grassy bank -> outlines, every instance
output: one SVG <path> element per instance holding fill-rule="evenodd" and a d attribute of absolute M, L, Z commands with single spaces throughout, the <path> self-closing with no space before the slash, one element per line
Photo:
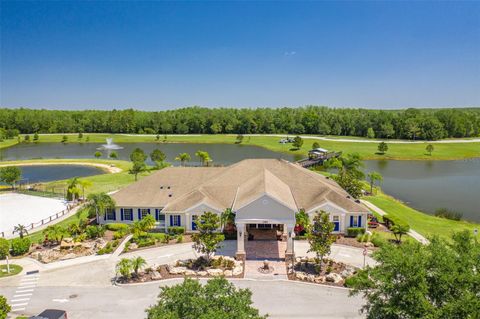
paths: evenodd
<path fill-rule="evenodd" d="M 480 143 L 476 142 L 466 143 L 438 143 L 434 144 L 435 148 L 431 156 L 427 154 L 425 148 L 428 142 L 415 144 L 403 143 L 405 144 L 389 144 L 389 149 L 385 155 L 376 154 L 377 150 L 378 142 L 360 143 L 354 142 L 332 141 L 317 140 L 321 147 L 332 150 L 348 153 L 357 152 L 366 159 L 387 159 L 410 160 L 448 160 L 480 157 Z M 136 142 L 159 143 L 161 148 L 161 143 L 221 143 L 234 144 L 236 139 L 236 135 L 169 135 L 165 138 L 162 134 L 157 142 L 156 136 L 150 135 L 101 134 L 84 134 L 83 138 L 79 139 L 77 134 L 66 134 L 68 137 L 68 143 L 84 143 L 88 141 L 90 143 L 105 143 L 106 137 L 113 137 L 115 143 L 134 143 Z M 300 156 L 305 156 L 315 140 L 311 139 L 304 139 L 304 144 L 301 149 L 292 151 L 291 144 L 282 144 L 278 143 L 280 137 L 270 136 L 245 136 L 242 145 L 253 145 L 263 147 L 273 151 L 283 152 Z M 60 143 L 63 137 L 63 134 L 41 134 L 38 143 Z"/>
<path fill-rule="evenodd" d="M 82 178 L 80 179 L 86 179 L 92 182 L 92 186 L 84 190 L 86 194 L 98 192 L 109 192 L 117 190 L 130 184 L 135 181 L 134 175 L 128 173 L 129 168 L 131 167 L 131 163 L 127 161 L 117 160 L 89 159 L 41 159 L 37 160 L 7 161 L 1 163 L 1 165 L 29 164 L 33 163 L 38 164 L 76 164 L 87 163 L 105 165 L 109 166 L 113 165 L 123 171 L 116 173 L 108 173 L 90 176 Z M 65 188 L 67 184 L 67 180 L 61 180 L 44 183 L 47 188 Z M 146 172 L 139 174 L 139 178 L 150 174 L 150 172 Z"/>
<path fill-rule="evenodd" d="M 0 149 L 9 147 L 14 145 L 18 143 L 18 140 L 16 139 L 6 139 L 8 140 L 4 140 L 0 142 Z"/>
<path fill-rule="evenodd" d="M 379 191 L 377 195 L 372 196 L 362 198 L 372 203 L 388 213 L 390 215 L 402 219 L 408 223 L 412 229 L 427 237 L 437 235 L 449 239 L 452 233 L 467 229 L 473 233 L 474 229 L 480 229 L 480 224 L 472 223 L 464 221 L 456 221 L 437 217 L 423 213 L 408 206 L 396 199 Z"/>

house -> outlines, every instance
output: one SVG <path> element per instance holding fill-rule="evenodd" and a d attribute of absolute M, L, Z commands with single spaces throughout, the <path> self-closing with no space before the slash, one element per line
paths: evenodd
<path fill-rule="evenodd" d="M 107 211 L 104 217 L 99 218 L 101 223 L 118 222 L 131 223 L 149 214 L 155 217 L 159 229 L 166 230 L 170 226 L 184 226 L 187 232 L 194 232 L 196 228 L 195 220 L 207 210 L 220 215 L 228 207 L 236 214 L 235 221 L 237 232 L 237 255 L 244 255 L 244 240 L 252 229 L 276 229 L 282 231 L 287 239 L 287 254 L 293 254 L 293 243 L 295 220 L 295 214 L 302 209 L 313 219 L 315 213 L 322 210 L 329 213 L 336 233 L 344 233 L 348 227 L 362 227 L 366 229 L 368 209 L 352 198 L 335 182 L 329 178 L 303 168 L 296 164 L 280 159 L 248 159 L 226 167 L 170 167 L 163 169 L 128 186 L 112 195 L 117 205 L 116 209 Z"/>

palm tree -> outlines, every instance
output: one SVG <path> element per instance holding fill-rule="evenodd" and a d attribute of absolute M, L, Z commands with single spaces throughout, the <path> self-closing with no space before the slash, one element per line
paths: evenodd
<path fill-rule="evenodd" d="M 400 224 L 396 224 L 391 227 L 391 231 L 392 231 L 396 239 L 397 243 L 401 243 L 401 239 L 403 235 L 405 235 L 409 232 L 410 228 L 408 225 Z"/>
<path fill-rule="evenodd" d="M 143 258 L 139 256 L 131 259 L 131 265 L 133 269 L 136 276 L 138 277 L 138 271 L 142 268 L 146 266 L 147 264 L 144 258 Z"/>
<path fill-rule="evenodd" d="M 229 208 L 228 208 L 220 215 L 221 227 L 223 230 L 227 224 L 234 224 L 235 218 L 235 213 Z"/>
<path fill-rule="evenodd" d="M 79 196 L 80 190 L 78 186 L 79 182 L 77 177 L 74 177 L 68 181 L 67 192 L 67 200 L 71 201 L 76 199 Z"/>
<path fill-rule="evenodd" d="M 98 223 L 99 214 L 105 214 L 105 210 L 108 208 L 112 208 L 111 209 L 115 208 L 115 202 L 108 194 L 104 193 L 91 193 L 93 194 L 89 194 L 87 198 L 88 202 L 86 206 L 89 209 L 91 209 L 95 211 L 95 215 Z"/>
<path fill-rule="evenodd" d="M 82 189 L 82 199 L 85 200 L 85 189 L 86 189 L 92 186 L 93 184 L 90 180 L 84 179 L 83 180 L 79 180 L 78 183 Z"/>
<path fill-rule="evenodd" d="M 187 153 L 180 153 L 175 159 L 175 160 L 180 161 L 181 161 L 182 166 L 186 165 L 185 164 L 185 162 L 190 161 L 191 158 L 189 154 Z"/>
<path fill-rule="evenodd" d="M 23 238 L 24 236 L 24 234 L 28 234 L 28 232 L 25 226 L 20 224 L 16 225 L 18 226 L 14 226 L 13 234 L 14 233 L 18 233 L 20 238 Z"/>
<path fill-rule="evenodd" d="M 323 165 L 327 168 L 336 168 L 341 176 L 344 177 L 348 174 L 358 179 L 363 178 L 365 174 L 359 169 L 364 166 L 361 156 L 357 153 L 353 153 L 345 156 L 342 156 L 338 158 L 332 158 L 326 161 Z"/>
<path fill-rule="evenodd" d="M 370 182 L 370 193 L 373 194 L 373 188 L 375 181 L 383 181 L 383 178 L 381 174 L 375 171 L 373 171 L 368 174 L 368 178 Z"/>
<path fill-rule="evenodd" d="M 125 278 L 129 279 L 131 274 L 132 268 L 132 261 L 126 258 L 122 258 L 117 264 L 116 266 L 116 270 Z"/>
<path fill-rule="evenodd" d="M 211 158 L 208 152 L 199 150 L 194 154 L 201 159 L 200 160 L 203 167 L 207 162 L 207 165 L 210 160 L 211 162 Z"/>

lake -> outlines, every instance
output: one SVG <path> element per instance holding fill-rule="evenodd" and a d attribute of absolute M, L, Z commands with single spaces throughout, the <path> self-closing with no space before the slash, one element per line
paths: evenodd
<path fill-rule="evenodd" d="M 22 171 L 22 183 L 31 183 L 46 182 L 50 181 L 68 179 L 74 177 L 83 177 L 101 174 L 105 173 L 102 169 L 95 167 L 91 166 L 73 165 L 37 165 L 33 166 L 18 166 Z"/>
<path fill-rule="evenodd" d="M 445 161 L 397 161 L 393 160 L 365 161 L 365 170 L 370 171 L 377 171 L 382 174 L 384 180 L 381 186 L 384 192 L 403 201 L 409 205 L 422 211 L 433 214 L 437 208 L 446 208 L 463 213 L 464 219 L 480 222 L 480 159 L 471 159 L 469 160 Z"/>
<path fill-rule="evenodd" d="M 411 206 L 428 213 L 432 213 L 437 209 L 443 207 L 462 212 L 465 219 L 480 222 L 480 158 L 470 160 L 444 161 L 365 161 L 367 171 L 375 170 L 383 174 L 384 180 L 381 186 L 385 192 L 405 202 Z M 167 160 L 179 166 L 179 162 L 174 160 L 179 153 L 186 152 L 190 154 L 192 158 L 189 164 L 198 164 L 198 159 L 194 155 L 197 150 L 208 151 L 215 164 L 226 165 L 248 158 L 281 158 L 291 161 L 301 159 L 290 154 L 278 153 L 259 147 L 247 145 L 223 144 L 163 143 L 122 143 L 123 149 L 117 150 L 120 159 L 128 160 L 130 154 L 134 148 L 138 147 L 142 149 L 148 154 L 155 148 L 161 149 L 167 156 Z M 79 144 L 43 143 L 35 143 L 17 145 L 1 150 L 3 160 L 17 160 L 37 158 L 92 158 L 100 144 L 90 143 Z M 58 179 L 60 172 L 47 168 L 40 173 Z M 108 151 L 101 151 L 105 159 L 108 155 Z M 69 178 L 76 175 L 67 174 L 65 178 Z M 96 168 L 82 166 L 87 170 Z"/>
<path fill-rule="evenodd" d="M 134 149 L 138 147 L 142 149 L 148 154 L 152 151 L 157 148 L 161 149 L 167 156 L 167 160 L 175 165 L 181 164 L 174 158 L 180 153 L 189 153 L 191 157 L 190 164 L 194 165 L 199 164 L 199 159 L 194 155 L 198 150 L 207 151 L 213 160 L 214 164 L 228 165 L 248 158 L 281 158 L 292 161 L 297 159 L 292 155 L 274 152 L 261 147 L 248 145 L 226 144 L 214 144 L 174 143 L 121 143 L 123 149 L 115 150 L 118 154 L 118 159 L 129 160 L 129 156 Z M 105 150 L 96 150 L 102 145 L 94 143 L 73 143 L 69 144 L 53 143 L 30 143 L 26 144 L 20 144 L 2 150 L 1 160 L 19 160 L 45 158 L 94 158 L 94 153 L 98 151 L 102 152 L 102 158 L 108 158 L 109 151 Z"/>

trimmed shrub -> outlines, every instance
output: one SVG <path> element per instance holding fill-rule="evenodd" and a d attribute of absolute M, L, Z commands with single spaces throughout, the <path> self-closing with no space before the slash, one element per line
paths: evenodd
<path fill-rule="evenodd" d="M 168 233 L 172 235 L 177 235 L 184 234 L 185 232 L 185 227 L 179 226 L 171 226 L 169 227 L 168 228 Z"/>
<path fill-rule="evenodd" d="M 0 238 L 0 260 L 4 259 L 9 255 L 10 245 L 10 244 L 8 240 L 4 238 Z"/>
<path fill-rule="evenodd" d="M 93 239 L 99 238 L 104 236 L 105 231 L 105 227 L 98 225 L 94 225 L 96 226 L 88 226 L 85 231 L 86 234 L 88 238 Z"/>
<path fill-rule="evenodd" d="M 380 247 L 388 243 L 387 240 L 380 236 L 375 233 L 371 236 L 370 241 L 375 247 Z"/>
<path fill-rule="evenodd" d="M 178 235 L 176 239 L 177 244 L 178 243 L 182 243 L 184 239 L 183 235 Z"/>
<path fill-rule="evenodd" d="M 357 227 L 351 227 L 347 228 L 347 233 L 346 237 L 357 237 L 359 235 L 363 235 L 365 232 L 365 228 Z"/>
<path fill-rule="evenodd" d="M 112 231 L 123 231 L 127 232 L 129 228 L 130 227 L 126 224 L 120 223 L 110 223 L 105 225 L 106 229 Z"/>
<path fill-rule="evenodd" d="M 31 245 L 31 242 L 29 238 L 16 238 L 11 241 L 12 251 L 12 255 L 15 256 L 19 256 L 28 253 Z"/>
<path fill-rule="evenodd" d="M 158 241 L 163 242 L 164 239 L 167 235 L 163 233 L 148 233 L 148 236 L 152 238 L 153 238 Z"/>

